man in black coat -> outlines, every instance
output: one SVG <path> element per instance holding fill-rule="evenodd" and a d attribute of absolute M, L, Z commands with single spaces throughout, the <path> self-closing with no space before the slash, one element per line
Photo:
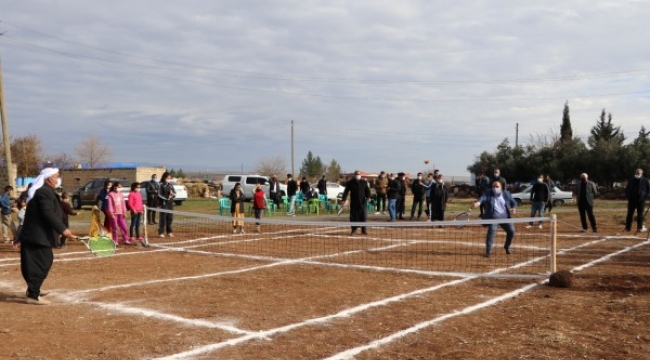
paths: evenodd
<path fill-rule="evenodd" d="M 26 301 L 28 304 L 45 305 L 50 304 L 48 300 L 41 298 L 41 287 L 49 272 L 53 263 L 53 253 L 52 248 L 56 246 L 60 234 L 68 238 L 74 236 L 70 230 L 63 224 L 62 211 L 59 198 L 55 191 L 56 184 L 59 179 L 58 168 L 44 168 L 30 189 L 28 196 L 28 204 L 22 230 L 19 236 L 21 249 L 21 272 L 27 284 L 27 297 Z"/>
<path fill-rule="evenodd" d="M 146 193 L 146 199 L 148 208 L 147 213 L 148 225 L 157 224 L 155 217 L 157 212 L 149 209 L 157 208 L 159 203 L 158 199 L 159 183 L 157 178 L 157 174 L 152 174 L 151 179 L 147 184 Z"/>
<path fill-rule="evenodd" d="M 628 182 L 626 189 L 626 195 L 628 202 L 628 208 L 626 220 L 625 230 L 630 232 L 635 210 L 637 214 L 637 232 L 641 232 L 648 231 L 644 225 L 644 220 L 643 216 L 645 205 L 645 199 L 650 196 L 650 181 L 643 176 L 643 170 L 639 168 L 635 170 L 635 175 Z"/>
<path fill-rule="evenodd" d="M 595 217 L 593 211 L 594 198 L 598 195 L 597 187 L 594 182 L 588 180 L 588 174 L 582 173 L 580 176 L 580 182 L 576 183 L 573 193 L 576 198 L 582 226 L 582 232 L 586 232 L 588 230 L 586 218 L 585 214 L 586 214 L 592 227 L 593 232 L 597 234 L 597 226 Z"/>
<path fill-rule="evenodd" d="M 417 174 L 417 178 L 413 182 L 411 188 L 413 195 L 413 202 L 412 204 L 410 220 L 413 221 L 414 219 L 416 206 L 418 210 L 417 216 L 417 220 L 419 220 L 421 216 L 423 209 L 424 196 L 426 188 L 422 182 L 422 178 L 423 174 L 421 172 Z"/>
<path fill-rule="evenodd" d="M 367 222 L 367 201 L 371 198 L 370 188 L 366 180 L 361 178 L 360 170 L 354 171 L 354 178 L 350 180 L 346 183 L 342 198 L 344 207 L 347 203 L 348 193 L 350 196 L 350 222 Z M 352 226 L 350 235 L 354 235 L 359 226 Z M 367 231 L 365 226 L 361 226 L 362 234 L 367 235 Z"/>

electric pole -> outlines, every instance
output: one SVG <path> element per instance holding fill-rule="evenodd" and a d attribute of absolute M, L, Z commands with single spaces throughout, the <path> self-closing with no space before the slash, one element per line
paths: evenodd
<path fill-rule="evenodd" d="M 291 172 L 292 176 L 295 176 L 294 161 L 294 122 L 295 121 L 291 120 Z"/>
<path fill-rule="evenodd" d="M 519 125 L 520 124 L 516 123 L 516 131 L 515 144 L 515 148 L 518 147 L 518 137 L 519 129 Z"/>
<path fill-rule="evenodd" d="M 8 130 L 6 111 L 4 96 L 4 91 L 2 75 L 2 71 L 1 62 L 0 63 L 0 121 L 2 125 L 3 140 L 4 144 L 5 162 L 6 166 L 8 186 L 9 185 L 13 186 L 11 187 L 16 187 L 16 171 L 15 166 L 12 161 L 11 155 L 10 144 L 10 138 Z"/>

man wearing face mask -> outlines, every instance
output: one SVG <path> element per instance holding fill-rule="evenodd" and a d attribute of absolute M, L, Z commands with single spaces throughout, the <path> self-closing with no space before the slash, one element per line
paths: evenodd
<path fill-rule="evenodd" d="M 26 303 L 36 305 L 47 305 L 51 302 L 41 297 L 45 294 L 41 291 L 41 287 L 48 275 L 53 263 L 53 255 L 52 248 L 56 246 L 59 235 L 67 237 L 75 237 L 63 222 L 62 211 L 59 198 L 55 191 L 55 187 L 59 178 L 59 171 L 55 168 L 44 168 L 28 192 L 28 205 L 26 209 L 23 227 L 19 235 L 20 248 L 21 271 L 27 286 Z"/>
<path fill-rule="evenodd" d="M 407 186 L 406 184 L 405 173 L 401 172 L 398 175 L 398 180 L 400 183 L 399 197 L 398 197 L 396 205 L 397 214 L 399 219 L 402 220 L 404 219 L 403 216 L 405 212 L 405 199 Z"/>
<path fill-rule="evenodd" d="M 493 180 L 499 181 L 501 184 L 502 189 L 507 189 L 507 182 L 505 178 L 501 176 L 499 168 L 495 168 L 494 171 L 494 178 Z"/>
<path fill-rule="evenodd" d="M 161 178 L 162 182 L 159 187 L 158 197 L 161 209 L 173 210 L 173 200 L 175 196 L 173 185 L 170 183 L 171 179 L 169 172 L 164 172 Z M 159 237 L 164 238 L 166 233 L 168 237 L 173 237 L 172 229 L 173 215 L 171 212 L 161 212 L 159 216 L 159 225 L 158 229 Z"/>
<path fill-rule="evenodd" d="M 414 221 L 416 206 L 418 210 L 417 219 L 419 221 L 423 210 L 424 195 L 426 188 L 424 185 L 422 178 L 423 178 L 423 174 L 421 172 L 417 174 L 417 178 L 413 182 L 411 186 L 411 190 L 413 195 L 413 202 L 411 212 L 410 221 Z"/>
<path fill-rule="evenodd" d="M 508 191 L 503 189 L 500 180 L 494 179 L 490 187 L 473 205 L 474 208 L 485 204 L 483 219 L 506 219 L 516 212 L 516 208 L 517 204 Z M 486 236 L 486 250 L 485 257 L 490 258 L 496 231 L 499 226 L 506 231 L 506 240 L 504 246 L 506 254 L 511 254 L 510 247 L 515 234 L 515 230 L 512 223 L 507 222 L 499 224 L 487 224 L 488 230 Z"/>
<path fill-rule="evenodd" d="M 550 200 L 549 199 L 550 190 L 545 182 L 542 174 L 540 174 L 537 179 L 537 182 L 533 186 L 531 190 L 530 201 L 531 199 L 531 213 L 530 218 L 535 217 L 536 213 L 540 213 L 539 214 L 540 219 L 543 215 L 545 210 L 546 203 Z M 526 227 L 527 229 L 533 226 L 532 220 Z M 542 229 L 542 221 L 539 221 L 538 226 L 539 229 Z"/>
<path fill-rule="evenodd" d="M 147 206 L 149 208 L 147 211 L 147 220 L 149 225 L 157 224 L 156 219 L 156 211 L 150 210 L 157 207 L 158 207 L 158 193 L 159 185 L 157 177 L 157 174 L 152 174 L 151 179 L 147 184 L 146 192 Z"/>
<path fill-rule="evenodd" d="M 381 171 L 378 177 L 375 181 L 374 185 L 377 199 L 375 215 L 385 214 L 387 206 L 387 192 L 389 181 L 384 171 Z"/>
<path fill-rule="evenodd" d="M 643 232 L 648 231 L 644 225 L 644 220 L 643 216 L 645 205 L 645 199 L 650 196 L 650 181 L 643 176 L 643 170 L 639 168 L 635 170 L 635 175 L 631 178 L 630 178 L 626 187 L 626 195 L 628 202 L 628 208 L 626 220 L 625 231 L 630 231 L 635 210 L 637 214 L 637 232 Z"/>
<path fill-rule="evenodd" d="M 350 196 L 350 222 L 367 222 L 367 212 L 366 208 L 367 202 L 370 198 L 370 188 L 366 180 L 362 179 L 361 176 L 360 171 L 354 171 L 354 177 L 346 183 L 342 198 L 343 202 L 342 206 L 347 205 L 347 201 L 348 193 Z M 359 226 L 351 226 L 351 235 L 354 235 Z M 362 234 L 367 235 L 367 231 L 365 226 L 361 226 Z"/>
<path fill-rule="evenodd" d="M 435 180 L 430 190 L 430 196 L 429 200 L 430 206 L 430 221 L 444 221 L 444 214 L 446 207 L 446 203 L 448 199 L 448 190 L 444 182 L 442 174 L 438 173 L 435 178 Z"/>
<path fill-rule="evenodd" d="M 593 213 L 593 209 L 594 197 L 598 195 L 597 187 L 593 182 L 588 180 L 588 174 L 582 173 L 580 176 L 580 182 L 577 183 L 574 189 L 574 195 L 577 199 L 579 212 L 582 226 L 582 232 L 586 232 L 588 229 L 585 213 L 588 216 L 593 232 L 597 234 L 597 229 L 596 220 Z"/>
<path fill-rule="evenodd" d="M 395 176 L 392 172 L 389 176 L 389 186 L 387 190 L 388 202 L 389 222 L 392 222 L 396 220 L 397 212 L 396 206 L 399 195 L 401 184 L 399 180 Z"/>

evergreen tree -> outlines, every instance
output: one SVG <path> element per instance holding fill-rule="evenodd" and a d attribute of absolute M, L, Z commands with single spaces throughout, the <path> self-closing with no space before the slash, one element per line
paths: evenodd
<path fill-rule="evenodd" d="M 598 142 L 604 141 L 605 142 L 613 142 L 621 146 L 622 146 L 625 139 L 624 135 L 620 128 L 620 126 L 616 127 L 612 124 L 612 113 L 607 114 L 607 121 L 606 118 L 606 112 L 604 108 L 601 113 L 600 117 L 596 125 L 590 131 L 591 135 L 588 141 L 590 147 L 594 148 Z"/>
<path fill-rule="evenodd" d="M 325 173 L 327 181 L 334 182 L 338 182 L 340 178 L 341 172 L 342 172 L 340 164 L 334 159 L 332 159 Z"/>
<path fill-rule="evenodd" d="M 178 178 L 185 178 L 185 176 L 186 176 L 181 168 L 179 168 L 178 172 L 177 172 L 175 177 Z"/>
<path fill-rule="evenodd" d="M 568 101 L 567 101 L 564 106 L 562 122 L 560 132 L 560 139 L 561 143 L 567 143 L 571 142 L 573 138 L 573 134 L 570 119 Z"/>
<path fill-rule="evenodd" d="M 318 156 L 314 157 L 311 151 L 309 151 L 306 157 L 303 161 L 300 171 L 300 177 L 305 176 L 308 178 L 313 179 L 322 175 L 325 171 L 325 167 L 321 160 Z"/>

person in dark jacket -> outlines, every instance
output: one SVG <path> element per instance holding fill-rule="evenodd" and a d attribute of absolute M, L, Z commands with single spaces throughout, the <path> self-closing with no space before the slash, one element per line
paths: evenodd
<path fill-rule="evenodd" d="M 44 305 L 51 304 L 48 300 L 42 298 L 41 287 L 46 278 L 53 264 L 53 253 L 52 248 L 57 245 L 59 234 L 69 238 L 75 235 L 64 225 L 62 211 L 59 198 L 55 190 L 59 175 L 58 168 L 44 168 L 36 179 L 33 186 L 29 189 L 28 200 L 23 227 L 19 235 L 21 260 L 21 273 L 27 285 L 26 300 L 27 304 Z"/>
<path fill-rule="evenodd" d="M 161 178 L 161 183 L 158 190 L 158 200 L 161 209 L 172 211 L 173 209 L 175 193 L 173 186 L 170 182 L 171 180 L 171 176 L 169 172 L 164 172 Z M 159 237 L 164 238 L 166 233 L 168 237 L 173 237 L 172 229 L 173 215 L 171 212 L 161 212 L 159 216 L 159 224 L 158 229 Z"/>
<path fill-rule="evenodd" d="M 585 214 L 588 216 L 593 232 L 597 234 L 597 226 L 595 217 L 593 211 L 594 198 L 599 194 L 596 186 L 593 182 L 588 180 L 588 174 L 582 173 L 580 176 L 581 181 L 577 183 L 574 189 L 574 195 L 577 199 L 579 212 L 582 226 L 582 232 L 586 232 L 588 229 Z"/>
<path fill-rule="evenodd" d="M 113 221 L 112 216 L 109 210 L 108 194 L 111 186 L 112 186 L 112 182 L 109 180 L 104 181 L 104 188 L 101 189 L 96 199 L 96 203 L 99 209 L 104 215 L 104 227 L 108 232 L 112 232 L 112 227 Z"/>
<path fill-rule="evenodd" d="M 448 191 L 447 187 L 444 182 L 442 174 L 439 173 L 435 175 L 434 182 L 430 189 L 430 196 L 429 200 L 430 206 L 430 221 L 444 221 L 444 213 L 446 209 L 446 205 L 448 198 Z"/>
<path fill-rule="evenodd" d="M 231 200 L 231 216 L 234 218 L 232 223 L 233 229 L 233 233 L 245 234 L 244 225 L 244 221 L 242 220 L 245 216 L 245 197 L 242 185 L 238 182 L 231 191 L 229 195 L 229 199 Z"/>
<path fill-rule="evenodd" d="M 398 180 L 400 184 L 399 196 L 397 200 L 396 207 L 397 214 L 399 219 L 402 220 L 404 219 L 405 207 L 405 203 L 407 187 L 405 173 L 401 172 L 398 175 Z"/>
<path fill-rule="evenodd" d="M 269 199 L 274 202 L 276 206 L 280 207 L 281 201 L 281 193 L 280 189 L 279 182 L 276 175 L 274 174 L 273 174 L 269 182 Z"/>
<path fill-rule="evenodd" d="M 361 174 L 358 170 L 354 172 L 354 177 L 346 183 L 342 198 L 344 207 L 347 203 L 348 193 L 350 196 L 350 222 L 367 222 L 367 203 L 370 198 L 370 187 L 366 180 L 361 178 Z M 351 226 L 351 235 L 354 235 L 359 226 Z M 361 226 L 362 234 L 367 235 L 367 231 L 365 226 Z"/>
<path fill-rule="evenodd" d="M 287 209 L 287 215 L 290 216 L 295 216 L 295 203 L 296 195 L 298 191 L 298 185 L 296 181 L 293 178 L 291 174 L 287 174 L 287 195 L 289 199 L 289 209 Z"/>
<path fill-rule="evenodd" d="M 147 221 L 149 225 L 157 224 L 156 219 L 156 211 L 150 209 L 157 208 L 159 203 L 158 198 L 159 183 L 157 178 L 157 174 L 152 174 L 151 179 L 147 184 L 146 191 L 146 198 L 148 210 L 147 211 Z"/>
<path fill-rule="evenodd" d="M 79 214 L 75 212 L 69 202 L 70 194 L 64 191 L 61 196 L 60 203 L 62 211 L 62 219 L 65 226 L 67 229 L 69 226 L 69 215 L 76 216 Z M 66 244 L 66 237 L 61 235 L 60 240 L 61 241 L 57 244 L 56 248 L 65 248 Z"/>
<path fill-rule="evenodd" d="M 401 184 L 392 172 L 389 176 L 389 182 L 387 191 L 388 201 L 389 222 L 392 222 L 396 220 L 397 213 L 396 210 L 396 206 L 399 195 Z"/>
<path fill-rule="evenodd" d="M 322 178 L 318 181 L 317 185 L 318 191 L 320 195 L 326 195 L 327 193 L 327 183 L 326 176 L 322 174 Z"/>
<path fill-rule="evenodd" d="M 530 197 L 531 203 L 531 213 L 530 218 L 535 217 L 536 213 L 539 213 L 539 218 L 543 217 L 546 205 L 549 201 L 551 192 L 548 186 L 544 181 L 544 177 L 541 173 L 537 178 L 537 182 L 532 186 Z M 533 225 L 532 221 L 525 227 L 530 229 Z M 538 225 L 539 229 L 542 229 L 542 221 L 539 221 Z"/>
<path fill-rule="evenodd" d="M 491 188 L 486 191 L 472 206 L 475 207 L 485 204 L 483 219 L 506 219 L 516 212 L 516 208 L 517 204 L 508 191 L 502 188 L 502 184 L 498 179 L 494 179 L 491 184 Z M 485 257 L 490 257 L 497 228 L 500 226 L 506 231 L 506 240 L 504 246 L 506 254 L 511 254 L 510 247 L 515 235 L 515 230 L 513 224 L 508 222 L 497 224 L 488 224 L 488 230 L 486 236 L 486 250 Z"/>
<path fill-rule="evenodd" d="M 645 201 L 650 195 L 650 181 L 643 176 L 643 170 L 639 168 L 635 170 L 635 174 L 628 182 L 626 189 L 626 195 L 628 202 L 628 207 L 626 220 L 625 231 L 630 231 L 634 214 L 635 210 L 637 214 L 637 232 L 643 232 L 648 231 L 644 225 L 644 218 Z"/>
<path fill-rule="evenodd" d="M 411 186 L 411 190 L 413 195 L 413 202 L 411 212 L 410 220 L 413 221 L 414 219 L 416 207 L 418 208 L 417 220 L 420 220 L 423 210 L 424 194 L 426 190 L 423 181 L 423 175 L 421 172 L 417 174 L 417 178 L 413 182 Z"/>

